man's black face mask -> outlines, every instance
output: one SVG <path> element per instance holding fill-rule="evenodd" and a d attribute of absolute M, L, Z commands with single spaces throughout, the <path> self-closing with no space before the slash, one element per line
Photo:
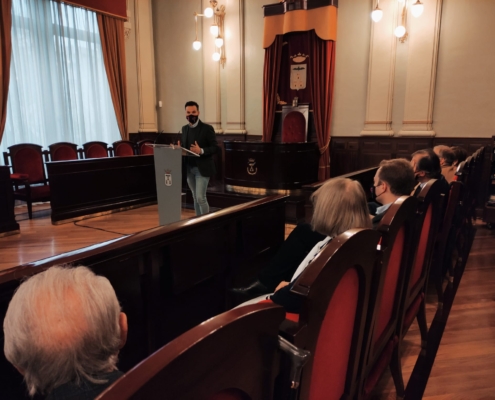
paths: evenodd
<path fill-rule="evenodd" d="M 377 200 L 376 188 L 375 186 L 371 186 L 370 189 L 372 201 L 378 203 L 378 204 L 382 204 L 381 202 Z M 384 193 L 383 192 L 378 195 L 379 196 Z"/>
<path fill-rule="evenodd" d="M 186 118 L 189 122 L 189 123 L 193 125 L 197 122 L 198 118 L 198 116 L 196 115 L 187 115 Z"/>

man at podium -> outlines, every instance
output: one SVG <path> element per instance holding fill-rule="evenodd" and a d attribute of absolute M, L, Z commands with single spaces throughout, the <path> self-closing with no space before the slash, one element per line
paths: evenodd
<path fill-rule="evenodd" d="M 185 167 L 187 174 L 187 179 L 188 185 L 192 192 L 195 211 L 197 216 L 209 213 L 209 205 L 206 198 L 206 191 L 210 177 L 215 173 L 215 167 L 213 157 L 218 148 L 214 128 L 210 125 L 203 123 L 199 118 L 200 113 L 198 104 L 193 101 L 188 101 L 185 105 L 186 118 L 189 123 L 181 128 L 181 141 L 179 144 L 195 153 L 200 157 L 188 156 L 185 157 Z"/>

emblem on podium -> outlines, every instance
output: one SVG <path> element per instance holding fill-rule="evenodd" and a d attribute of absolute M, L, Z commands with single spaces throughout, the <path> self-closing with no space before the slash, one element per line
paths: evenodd
<path fill-rule="evenodd" d="M 172 186 L 172 179 L 171 170 L 165 170 L 165 186 Z"/>

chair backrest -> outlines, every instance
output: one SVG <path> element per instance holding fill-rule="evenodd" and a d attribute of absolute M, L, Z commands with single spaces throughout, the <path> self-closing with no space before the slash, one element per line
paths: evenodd
<path fill-rule="evenodd" d="M 150 154 L 154 154 L 154 150 L 152 147 L 145 145 L 148 144 L 152 144 L 153 142 L 154 141 L 147 139 L 143 139 L 145 140 L 138 141 L 137 144 L 138 154 L 143 155 Z"/>
<path fill-rule="evenodd" d="M 14 174 L 26 174 L 30 183 L 46 183 L 46 178 L 43 158 L 42 147 L 35 144 L 23 143 L 25 144 L 19 144 L 8 147 L 12 168 Z"/>
<path fill-rule="evenodd" d="M 439 229 L 441 223 L 440 219 L 444 214 L 443 209 L 443 197 L 441 193 L 441 185 L 439 180 L 432 179 L 426 183 L 417 197 L 418 201 L 418 205 L 416 219 L 416 237 L 415 241 L 417 244 L 409 286 L 408 302 L 415 298 L 418 293 L 424 286 L 428 273 Z"/>
<path fill-rule="evenodd" d="M 282 143 L 289 143 L 306 142 L 306 130 L 307 122 L 304 114 L 298 111 L 290 111 L 285 117 L 282 124 Z"/>
<path fill-rule="evenodd" d="M 148 400 L 168 398 L 176 400 L 186 399 L 211 400 L 215 399 L 244 400 L 268 399 L 273 397 L 273 385 L 277 370 L 278 360 L 278 329 L 285 315 L 283 308 L 272 304 L 256 304 L 228 311 L 206 321 L 183 334 L 154 353 L 115 382 L 96 399 L 102 400 L 119 399 L 144 399 Z"/>
<path fill-rule="evenodd" d="M 411 263 L 411 253 L 414 247 L 413 239 L 414 233 L 414 222 L 417 205 L 417 198 L 408 196 L 402 196 L 392 204 L 383 217 L 377 229 L 382 236 L 380 247 L 382 254 L 382 261 L 381 268 L 377 268 L 373 278 L 373 290 L 377 292 L 370 297 L 375 301 L 370 304 L 370 308 L 365 337 L 367 341 L 363 361 L 362 388 L 367 395 L 376 384 L 375 379 L 368 379 L 370 373 L 376 366 L 382 355 L 396 335 L 396 327 L 401 320 L 404 310 L 401 306 L 401 300 L 404 288 L 410 275 Z"/>
<path fill-rule="evenodd" d="M 83 145 L 84 154 L 86 159 L 91 158 L 103 158 L 108 157 L 108 145 L 104 142 L 94 141 L 92 142 L 88 142 L 84 144 Z"/>
<path fill-rule="evenodd" d="M 362 349 L 363 333 L 366 321 L 372 278 L 377 258 L 377 246 L 380 236 L 378 232 L 370 229 L 352 229 L 334 238 L 301 274 L 292 288 L 292 292 L 304 297 L 302 310 L 299 317 L 298 325 L 290 339 L 295 345 L 310 351 L 312 356 L 308 364 L 304 367 L 301 385 L 301 399 L 339 399 L 345 395 L 352 397 L 357 388 L 358 368 Z"/>
<path fill-rule="evenodd" d="M 135 143 L 130 141 L 124 140 L 120 140 L 122 141 L 117 141 L 112 144 L 114 156 L 131 156 L 135 155 Z"/>
<path fill-rule="evenodd" d="M 78 156 L 77 145 L 73 143 L 67 142 L 59 142 L 47 146 L 49 147 L 50 157 L 51 161 L 58 161 L 77 160 Z"/>

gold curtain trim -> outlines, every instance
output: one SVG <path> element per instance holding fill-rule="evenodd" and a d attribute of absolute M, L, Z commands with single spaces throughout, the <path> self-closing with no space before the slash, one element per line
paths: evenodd
<path fill-rule="evenodd" d="M 302 31 L 308 31 L 314 29 L 318 37 L 324 40 L 331 40 L 336 41 L 337 31 L 337 7 L 333 6 L 326 6 L 308 10 L 298 10 L 290 11 L 286 13 L 273 16 L 269 16 L 264 18 L 263 48 L 268 48 L 274 41 L 276 36 L 291 32 Z"/>

